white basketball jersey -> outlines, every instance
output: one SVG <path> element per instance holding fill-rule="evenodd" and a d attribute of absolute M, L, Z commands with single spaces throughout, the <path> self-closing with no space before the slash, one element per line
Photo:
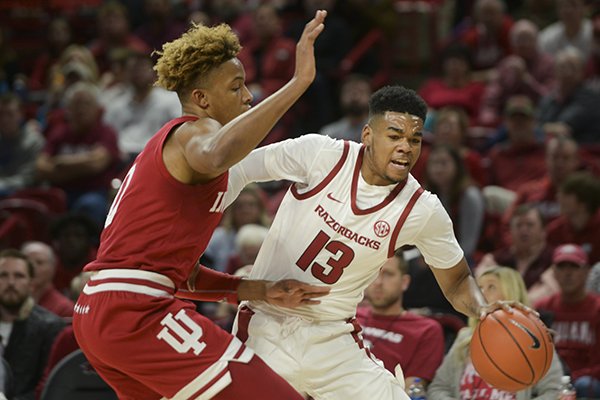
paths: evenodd
<path fill-rule="evenodd" d="M 377 204 L 365 209 L 359 208 L 356 200 L 364 149 L 359 143 L 345 142 L 342 155 L 337 163 L 324 179 L 322 173 L 305 171 L 307 182 L 303 182 L 305 190 L 299 189 L 300 185 L 294 184 L 286 194 L 251 271 L 250 278 L 272 280 L 293 279 L 318 285 L 327 285 L 331 287 L 331 293 L 321 299 L 321 304 L 290 309 L 273 306 L 263 302 L 251 302 L 251 307 L 279 315 L 295 315 L 314 320 L 338 320 L 353 317 L 358 303 L 362 300 L 364 289 L 375 279 L 382 264 L 393 255 L 395 249 L 407 244 L 416 244 L 433 266 L 440 268 L 453 267 L 462 257 L 462 252 L 452 233 L 452 224 L 436 196 L 422 189 L 417 181 L 409 175 L 407 181 L 400 183 L 384 198 Z M 433 229 L 423 229 L 432 223 L 440 227 L 440 238 L 421 240 L 423 230 L 428 236 Z"/>

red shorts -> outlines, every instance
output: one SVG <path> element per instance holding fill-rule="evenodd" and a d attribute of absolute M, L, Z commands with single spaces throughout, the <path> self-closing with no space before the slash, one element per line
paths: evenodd
<path fill-rule="evenodd" d="M 136 270 L 104 270 L 93 276 L 84 289 L 76 304 L 73 319 L 74 332 L 81 349 L 102 378 L 113 387 L 120 399 L 216 399 L 303 399 L 298 393 L 248 348 L 235 338 L 195 311 L 195 304 L 173 297 L 174 286 L 168 278 L 158 274 Z"/>

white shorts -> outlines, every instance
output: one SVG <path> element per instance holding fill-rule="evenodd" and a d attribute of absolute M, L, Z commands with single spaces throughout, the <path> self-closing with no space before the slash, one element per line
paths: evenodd
<path fill-rule="evenodd" d="M 409 400 L 408 395 L 403 391 L 404 383 L 402 375 L 398 370 L 399 379 L 383 367 L 382 363 L 373 356 L 363 347 L 359 324 L 355 321 L 310 322 L 298 317 L 285 317 L 270 315 L 258 310 L 251 310 L 246 306 L 241 306 L 233 327 L 233 332 L 251 348 L 272 368 L 300 392 L 311 396 L 316 400 L 337 400 L 342 399 L 365 400 Z"/>

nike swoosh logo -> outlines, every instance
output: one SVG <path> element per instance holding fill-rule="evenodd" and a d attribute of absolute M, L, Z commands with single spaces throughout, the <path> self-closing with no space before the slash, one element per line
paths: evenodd
<path fill-rule="evenodd" d="M 533 349 L 539 349 L 540 347 L 540 342 L 538 338 L 526 327 L 524 326 L 520 323 L 516 321 L 511 319 L 510 322 L 525 332 L 530 336 L 533 341 L 533 345 L 530 347 Z"/>
<path fill-rule="evenodd" d="M 342 201 L 338 200 L 333 197 L 331 192 L 327 194 L 327 198 L 328 198 L 333 201 L 340 203 L 344 203 Z"/>

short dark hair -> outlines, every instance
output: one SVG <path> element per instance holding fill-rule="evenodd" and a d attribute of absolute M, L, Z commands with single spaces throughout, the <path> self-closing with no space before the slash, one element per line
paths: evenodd
<path fill-rule="evenodd" d="M 531 211 L 534 211 L 541 223 L 542 227 L 545 227 L 546 221 L 539 207 L 534 203 L 525 203 L 517 206 L 514 211 L 510 219 L 512 221 L 519 217 L 523 216 L 527 214 Z"/>
<path fill-rule="evenodd" d="M 371 97 L 369 104 L 369 117 L 376 115 L 381 115 L 389 111 L 393 112 L 406 113 L 419 117 L 424 121 L 427 114 L 427 106 L 425 102 L 414 90 L 406 88 L 402 86 L 385 86 L 375 92 Z"/>
<path fill-rule="evenodd" d="M 585 204 L 590 214 L 594 215 L 600 206 L 600 180 L 590 173 L 588 172 L 582 171 L 571 174 L 559 188 L 560 192 L 567 194 L 574 195 L 580 203 Z"/>
<path fill-rule="evenodd" d="M 9 249 L 0 250 L 0 259 L 9 258 L 14 258 L 23 260 L 26 264 L 30 279 L 33 278 L 35 274 L 34 266 L 30 259 L 22 252 L 16 249 L 8 248 Z"/>
<path fill-rule="evenodd" d="M 404 258 L 402 249 L 397 249 L 394 253 L 394 254 L 392 258 L 396 259 L 398 262 L 398 268 L 402 275 L 408 275 L 409 273 L 409 267 L 408 263 Z"/>

